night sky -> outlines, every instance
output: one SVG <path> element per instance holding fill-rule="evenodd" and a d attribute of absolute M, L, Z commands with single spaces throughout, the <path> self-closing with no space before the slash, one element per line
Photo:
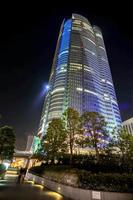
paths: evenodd
<path fill-rule="evenodd" d="M 95 3 L 88 6 L 86 4 L 82 5 L 51 6 L 35 5 L 30 6 L 20 5 L 15 9 L 12 4 L 12 8 L 1 7 L 0 18 L 0 113 L 2 116 L 1 123 L 13 126 L 15 129 L 17 137 L 17 146 L 20 150 L 24 147 L 27 135 L 32 133 L 36 134 L 39 123 L 44 97 L 44 90 L 45 86 L 48 82 L 50 71 L 60 27 L 63 19 L 71 17 L 71 13 L 77 13 L 87 17 L 91 24 L 99 26 L 102 30 L 108 57 L 112 73 L 114 83 L 121 113 L 123 120 L 133 116 L 133 55 L 133 33 L 132 28 L 133 24 L 131 20 L 132 14 L 129 9 L 130 5 L 118 9 L 116 6 L 107 4 L 105 9 L 102 4 Z M 125 10 L 129 11 L 125 16 Z"/>

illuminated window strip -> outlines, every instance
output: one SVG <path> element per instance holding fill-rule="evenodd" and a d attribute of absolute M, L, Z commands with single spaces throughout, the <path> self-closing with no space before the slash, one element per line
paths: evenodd
<path fill-rule="evenodd" d="M 97 33 L 96 32 L 96 36 L 101 38 L 102 39 L 103 39 L 101 34 Z"/>
<path fill-rule="evenodd" d="M 106 97 L 110 96 L 108 94 L 104 93 L 104 96 Z"/>
<path fill-rule="evenodd" d="M 54 109 L 57 109 L 62 108 L 62 104 L 60 105 L 54 106 L 50 106 L 50 110 L 49 108 L 50 111 Z"/>
<path fill-rule="evenodd" d="M 93 55 L 96 55 L 94 52 L 89 50 L 89 49 L 86 48 L 84 49 Z"/>
<path fill-rule="evenodd" d="M 64 84 L 65 80 L 66 79 L 62 79 L 62 80 L 55 81 L 55 83 L 53 84 L 57 85 Z"/>
<path fill-rule="evenodd" d="M 57 56 L 59 57 L 63 54 L 68 53 L 68 50 L 62 52 Z"/>
<path fill-rule="evenodd" d="M 84 67 L 91 70 L 92 72 L 93 70 L 93 68 L 89 66 L 85 65 L 84 66 Z"/>
<path fill-rule="evenodd" d="M 78 27 L 72 27 L 72 31 L 73 30 L 81 31 L 82 29 Z"/>
<path fill-rule="evenodd" d="M 109 81 L 104 80 L 106 79 L 101 79 L 101 82 L 104 82 L 105 84 L 105 82 L 110 85 L 113 86 L 113 85 L 114 84 Z"/>
<path fill-rule="evenodd" d="M 97 96 L 98 96 L 100 95 L 92 91 L 85 89 L 84 91 L 88 93 L 93 94 Z"/>
<path fill-rule="evenodd" d="M 84 22 L 83 23 L 83 28 L 86 28 L 84 29 L 91 31 L 89 32 L 93 33 L 93 31 L 90 25 Z"/>
<path fill-rule="evenodd" d="M 53 117 L 54 116 L 59 117 L 60 114 L 61 116 L 62 112 L 60 111 L 50 111 L 49 114 L 48 118 Z M 51 117 L 51 115 L 52 115 L 52 116 Z"/>
<path fill-rule="evenodd" d="M 71 46 L 72 48 L 76 48 L 80 49 L 81 47 L 80 46 L 72 45 Z"/>
<path fill-rule="evenodd" d="M 57 71 L 57 75 L 59 73 L 63 73 L 67 71 L 66 69 L 59 69 L 61 70 Z"/>
<path fill-rule="evenodd" d="M 51 94 L 53 94 L 60 91 L 64 91 L 66 89 L 63 87 L 59 87 L 61 88 L 57 88 L 52 91 Z"/>
<path fill-rule="evenodd" d="M 84 88 L 84 92 L 85 92 L 96 95 L 97 96 L 98 96 L 100 95 L 92 91 L 85 89 Z M 75 88 L 79 91 L 83 91 L 83 89 L 81 88 Z"/>
<path fill-rule="evenodd" d="M 109 81 L 107 81 L 107 85 L 108 84 L 112 86 L 114 85 Z"/>
<path fill-rule="evenodd" d="M 70 66 L 70 70 L 73 69 L 82 69 L 82 67 L 80 66 Z"/>
<path fill-rule="evenodd" d="M 76 63 L 70 63 L 70 66 L 82 66 L 82 64 Z"/>
<path fill-rule="evenodd" d="M 65 87 L 65 82 L 61 84 L 55 84 L 55 85 L 53 89 L 55 89 L 61 87 Z"/>
<path fill-rule="evenodd" d="M 52 101 L 50 105 L 52 108 L 52 106 L 57 104 L 57 107 L 59 103 L 60 104 L 62 105 L 63 98 L 61 99 L 62 101 L 53 102 Z"/>
<path fill-rule="evenodd" d="M 110 98 L 106 97 L 104 97 L 104 100 L 110 101 Z"/>
<path fill-rule="evenodd" d="M 106 62 L 108 61 L 103 57 L 101 57 L 101 61 L 102 59 L 105 63 Z"/>
<path fill-rule="evenodd" d="M 84 38 L 92 43 L 96 46 L 95 42 L 94 42 L 88 38 L 84 36 L 82 37 Z"/>
<path fill-rule="evenodd" d="M 59 101 L 63 100 L 64 96 L 60 97 L 57 96 L 56 98 L 52 98 L 51 100 L 51 104 L 57 101 Z"/>
<path fill-rule="evenodd" d="M 63 68 L 61 67 L 67 67 L 67 64 L 62 64 L 57 67 L 61 68 L 59 67 Z"/>
<path fill-rule="evenodd" d="M 101 98 L 102 99 L 103 99 L 102 95 L 99 94 L 95 92 L 85 89 L 84 88 L 84 92 L 86 92 L 92 94 Z M 83 91 L 83 89 L 81 88 L 75 88 L 79 91 Z M 106 97 L 104 97 L 104 100 L 110 101 L 110 99 Z M 117 105 L 117 102 L 116 101 L 111 99 L 111 101 Z"/>
<path fill-rule="evenodd" d="M 102 49 L 105 50 L 105 48 L 101 46 L 98 47 Z"/>
<path fill-rule="evenodd" d="M 56 101 L 59 101 L 63 99 L 64 97 L 64 95 L 60 96 L 62 97 L 58 96 L 60 97 L 56 96 L 53 98 L 52 96 L 51 103 L 52 103 Z"/>
<path fill-rule="evenodd" d="M 101 79 L 101 81 L 105 83 L 107 81 L 105 79 Z"/>
<path fill-rule="evenodd" d="M 59 79 L 54 82 L 54 84 L 58 84 L 66 82 L 65 81 L 65 77 L 63 77 Z"/>
<path fill-rule="evenodd" d="M 64 94 L 60 95 L 60 93 L 58 97 L 58 93 L 56 96 L 52 96 L 51 101 L 51 103 L 58 101 L 60 101 L 64 98 Z"/>
<path fill-rule="evenodd" d="M 74 20 L 73 23 L 76 24 L 81 24 L 81 21 L 79 20 Z"/>
<path fill-rule="evenodd" d="M 65 80 L 60 82 L 55 82 L 54 87 L 55 89 L 57 86 L 57 85 L 61 85 L 63 86 L 59 86 L 57 87 L 63 87 L 65 83 Z"/>
<path fill-rule="evenodd" d="M 93 72 L 91 70 L 84 68 L 84 71 Z"/>
<path fill-rule="evenodd" d="M 99 96 L 101 99 L 102 96 L 95 92 L 85 89 L 84 88 L 84 92 L 86 92 L 92 94 L 96 96 Z M 112 99 L 111 100 L 111 102 L 116 104 L 117 105 L 118 105 L 116 101 Z M 79 91 L 83 91 L 83 89 L 81 88 L 75 88 Z M 108 101 L 110 100 L 110 99 L 105 97 L 104 99 Z"/>
<path fill-rule="evenodd" d="M 117 105 L 118 105 L 117 102 L 113 99 L 111 99 L 111 102 Z"/>
<path fill-rule="evenodd" d="M 58 94 L 54 93 L 56 94 L 52 94 L 52 98 L 56 97 L 57 96 L 63 96 L 63 94 L 62 93 Z"/>
<path fill-rule="evenodd" d="M 62 78 L 64 79 L 65 78 L 65 74 L 56 74 L 56 79 L 58 79 L 58 80 Z"/>
<path fill-rule="evenodd" d="M 51 78 L 54 72 L 52 71 L 50 76 Z"/>

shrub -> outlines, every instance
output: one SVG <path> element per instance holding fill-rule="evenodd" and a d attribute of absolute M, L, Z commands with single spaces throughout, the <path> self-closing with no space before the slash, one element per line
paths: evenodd
<path fill-rule="evenodd" d="M 63 165 L 58 166 L 52 165 L 54 166 L 44 165 L 46 166 L 36 167 L 32 168 L 31 171 L 32 172 L 34 173 L 41 172 L 41 175 L 46 177 L 54 181 L 65 184 L 75 186 L 73 187 L 78 187 L 86 189 L 95 190 L 107 191 L 120 192 L 133 192 L 133 174 L 129 174 L 111 173 L 93 173 L 89 171 L 77 169 L 73 168 L 73 169 L 68 166 L 61 166 Z M 69 181 L 71 182 L 67 182 L 67 179 L 71 180 Z"/>
<path fill-rule="evenodd" d="M 118 173 L 112 174 L 103 173 L 93 174 L 92 173 L 82 170 L 77 172 L 79 180 L 79 187 L 89 189 L 97 190 L 122 192 L 133 192 L 133 175 L 125 174 L 116 174 Z"/>

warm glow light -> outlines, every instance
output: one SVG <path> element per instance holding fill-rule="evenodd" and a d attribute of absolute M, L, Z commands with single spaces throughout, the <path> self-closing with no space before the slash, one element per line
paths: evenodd
<path fill-rule="evenodd" d="M 55 192 L 49 191 L 45 193 L 47 194 L 47 195 L 55 198 L 55 200 L 62 200 L 63 198 L 63 196 Z"/>
<path fill-rule="evenodd" d="M 6 170 L 8 171 L 5 173 L 15 175 L 17 174 L 17 171 Z"/>
<path fill-rule="evenodd" d="M 30 180 L 25 181 L 28 183 L 34 184 L 34 181 Z"/>
<path fill-rule="evenodd" d="M 34 187 L 38 187 L 39 189 L 43 189 L 45 187 L 42 185 L 38 184 L 34 184 Z"/>

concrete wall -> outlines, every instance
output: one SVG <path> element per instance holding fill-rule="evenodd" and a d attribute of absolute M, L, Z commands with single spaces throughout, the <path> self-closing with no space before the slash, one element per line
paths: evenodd
<path fill-rule="evenodd" d="M 124 193 L 108 192 L 96 191 L 86 190 L 78 188 L 76 188 L 69 186 L 64 185 L 50 180 L 45 178 L 34 175 L 30 173 L 27 173 L 26 178 L 29 180 L 33 180 L 35 183 L 43 185 L 49 189 L 57 192 L 65 196 L 74 200 L 133 200 L 133 194 L 128 193 Z"/>

